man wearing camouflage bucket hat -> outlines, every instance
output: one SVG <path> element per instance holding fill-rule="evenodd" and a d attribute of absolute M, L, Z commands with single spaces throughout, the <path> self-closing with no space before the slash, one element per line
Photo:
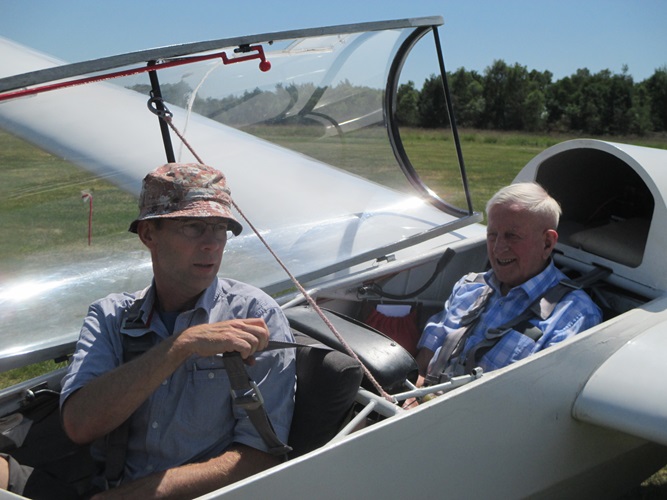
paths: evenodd
<path fill-rule="evenodd" d="M 139 203 L 139 217 L 129 226 L 150 251 L 154 277 L 151 285 L 137 293 L 113 294 L 92 304 L 86 317 L 72 362 L 63 382 L 61 398 L 62 421 L 67 434 L 75 443 L 89 443 L 108 435 L 130 417 L 121 486 L 108 492 L 141 497 L 164 496 L 195 497 L 255 473 L 278 463 L 243 410 L 232 406 L 229 380 L 221 353 L 238 352 L 248 365 L 248 374 L 259 386 L 268 416 L 279 439 L 287 443 L 294 403 L 295 377 L 295 354 L 293 349 L 265 350 L 269 340 L 294 341 L 287 321 L 276 301 L 250 285 L 217 276 L 229 230 L 237 236 L 243 228 L 231 212 L 231 197 L 223 173 L 201 164 L 166 164 L 145 176 Z M 129 361 L 127 344 L 138 338 L 149 339 L 149 348 L 138 357 Z M 94 445 L 93 454 L 101 453 Z"/>

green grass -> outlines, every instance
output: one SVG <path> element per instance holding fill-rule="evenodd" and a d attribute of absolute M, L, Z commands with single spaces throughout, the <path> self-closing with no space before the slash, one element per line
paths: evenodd
<path fill-rule="evenodd" d="M 136 212 L 136 201 L 134 197 L 120 190 L 108 181 L 74 167 L 66 161 L 37 149 L 6 133 L 0 133 L 0 171 L 3 180 L 0 184 L 0 212 L 2 216 L 2 237 L 0 241 L 0 269 L 7 273 L 15 264 L 16 256 L 22 257 L 55 247 L 63 248 L 67 251 L 81 251 L 87 244 L 89 204 L 81 198 L 83 190 L 93 195 L 94 237 L 101 238 L 127 229 L 127 223 Z"/>
<path fill-rule="evenodd" d="M 12 370 L 0 374 L 0 389 L 12 386 L 12 385 L 37 377 L 54 370 L 65 367 L 68 363 L 64 362 L 46 361 L 44 362 L 36 363 L 25 367 Z"/>

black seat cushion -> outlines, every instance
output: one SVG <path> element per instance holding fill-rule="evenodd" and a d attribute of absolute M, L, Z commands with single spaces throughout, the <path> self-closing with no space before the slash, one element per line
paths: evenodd
<path fill-rule="evenodd" d="M 325 315 L 335 328 L 384 390 L 391 393 L 397 391 L 404 390 L 404 383 L 406 379 L 414 383 L 417 379 L 418 370 L 415 358 L 396 342 L 380 332 L 356 320 L 332 311 L 324 310 Z M 311 308 L 307 306 L 300 306 L 284 310 L 292 328 L 309 336 L 336 350 L 346 352 L 345 348 L 317 313 Z M 368 390 L 375 391 L 374 386 L 365 378 L 362 384 Z"/>
<path fill-rule="evenodd" d="M 359 363 L 348 355 L 337 351 L 313 347 L 302 347 L 297 350 L 296 368 L 297 372 L 297 384 L 294 413 L 288 444 L 294 449 L 289 458 L 294 458 L 324 445 L 334 437 L 345 423 L 350 413 L 363 376 Z M 295 341 L 306 346 L 317 342 L 295 331 Z"/>

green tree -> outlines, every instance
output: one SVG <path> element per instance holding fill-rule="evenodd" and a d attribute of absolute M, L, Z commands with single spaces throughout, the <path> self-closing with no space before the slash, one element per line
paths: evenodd
<path fill-rule="evenodd" d="M 483 118 L 485 128 L 507 129 L 507 122 L 506 113 L 509 105 L 508 90 L 508 66 L 503 60 L 495 60 L 491 66 L 485 69 L 483 82 L 484 86 L 483 92 L 483 96 L 485 100 L 485 108 Z"/>
<path fill-rule="evenodd" d="M 616 134 L 624 134 L 629 133 L 632 120 L 632 113 L 634 93 L 634 84 L 633 79 L 628 73 L 628 68 L 625 64 L 621 74 L 614 74 L 609 77 L 606 98 L 606 104 L 603 110 L 602 120 L 606 123 L 605 133 Z"/>
<path fill-rule="evenodd" d="M 460 68 L 456 71 L 448 76 L 453 107 L 455 111 L 456 118 L 458 126 L 467 127 L 483 127 L 483 115 L 485 107 L 483 78 L 477 72 L 473 71 L 468 72 L 464 68 Z"/>
<path fill-rule="evenodd" d="M 567 131 L 576 131 L 593 134 L 624 134 L 640 126 L 639 108 L 640 102 L 635 96 L 635 86 L 632 78 L 627 72 L 626 66 L 621 74 L 613 74 L 608 68 L 592 75 L 587 68 L 577 70 L 575 74 L 557 82 L 550 88 L 547 108 L 549 115 L 549 124 L 557 123 L 559 129 Z"/>
<path fill-rule="evenodd" d="M 530 131 L 540 131 L 544 129 L 546 121 L 546 99 L 544 93 L 538 89 L 533 89 L 526 97 L 524 105 L 524 110 L 523 129 Z"/>
<path fill-rule="evenodd" d="M 546 89 L 545 98 L 547 128 L 561 132 L 570 131 L 570 116 L 568 112 L 568 107 L 572 104 L 573 100 L 572 96 L 575 92 L 576 84 L 571 77 L 565 77 L 552 84 Z"/>
<path fill-rule="evenodd" d="M 633 103 L 630 112 L 631 114 L 629 128 L 629 132 L 638 135 L 644 135 L 653 130 L 653 126 L 651 116 L 651 100 L 645 83 L 642 83 L 635 86 L 633 97 Z"/>
<path fill-rule="evenodd" d="M 539 130 L 544 127 L 546 116 L 546 100 L 545 93 L 551 81 L 551 73 L 547 72 L 541 73 L 534 70 L 529 73 L 526 67 L 516 63 L 510 66 L 501 60 L 496 60 L 492 65 L 486 69 L 483 81 L 484 86 L 483 93 L 485 103 L 484 122 L 488 127 L 505 130 Z"/>
<path fill-rule="evenodd" d="M 653 129 L 656 131 L 667 131 L 667 66 L 663 66 L 655 71 L 653 75 L 645 82 L 645 86 L 650 102 L 650 113 Z"/>
<path fill-rule="evenodd" d="M 410 80 L 407 84 L 401 84 L 398 89 L 397 93 L 396 116 L 399 124 L 407 126 L 417 126 L 419 123 L 419 112 L 418 107 L 420 92 L 416 90 L 414 82 Z"/>
<path fill-rule="evenodd" d="M 419 114 L 419 125 L 426 128 L 449 127 L 449 119 L 444 96 L 442 77 L 440 76 L 431 75 L 431 78 L 426 79 L 419 96 L 418 106 Z"/>

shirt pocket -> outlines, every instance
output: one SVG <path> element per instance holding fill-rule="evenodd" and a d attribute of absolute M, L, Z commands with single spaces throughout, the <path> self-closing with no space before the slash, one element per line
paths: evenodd
<path fill-rule="evenodd" d="M 211 356 L 213 357 L 202 358 L 200 357 L 192 359 L 188 367 L 194 384 L 204 384 L 208 381 L 213 384 L 228 381 L 228 377 L 225 368 L 224 362 L 222 356 Z"/>
<path fill-rule="evenodd" d="M 188 402 L 182 410 L 188 414 L 188 418 L 197 422 L 203 433 L 211 430 L 210 425 L 215 425 L 205 417 L 215 415 L 216 419 L 229 417 L 231 413 L 231 396 L 229 379 L 222 358 L 217 356 L 208 358 L 195 358 L 188 367 L 190 383 L 186 393 L 182 396 L 182 400 Z"/>
<path fill-rule="evenodd" d="M 535 348 L 536 344 L 533 340 L 519 332 L 511 329 L 483 358 L 485 371 L 501 368 L 529 356 Z"/>
<path fill-rule="evenodd" d="M 532 354 L 537 343 L 529 337 L 512 329 L 508 334 L 506 339 L 502 339 L 507 342 L 506 351 L 511 353 L 506 365 L 522 359 Z"/>

